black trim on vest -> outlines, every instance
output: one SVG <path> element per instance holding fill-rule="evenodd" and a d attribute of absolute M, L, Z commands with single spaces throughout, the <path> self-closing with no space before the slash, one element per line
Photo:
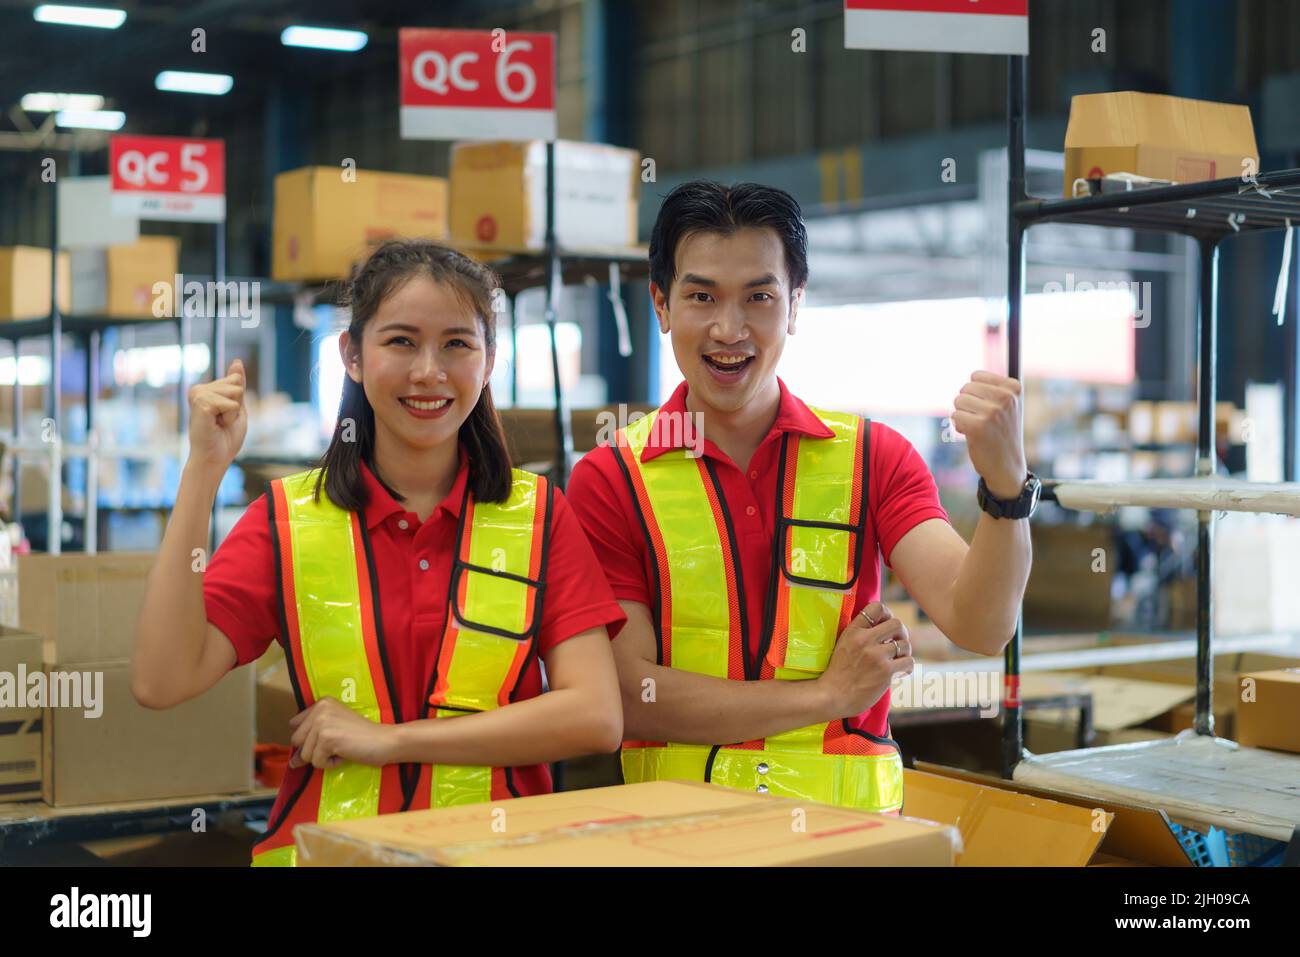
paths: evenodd
<path fill-rule="evenodd" d="M 747 618 L 747 607 L 741 563 L 741 557 L 736 538 L 733 523 L 714 464 L 705 457 L 704 462 L 706 470 L 713 485 L 715 493 L 724 522 L 736 586 L 739 611 L 742 661 L 745 680 L 759 680 L 760 666 L 757 660 L 751 661 L 749 645 L 749 630 Z"/>
<path fill-rule="evenodd" d="M 277 602 L 281 639 L 292 689 L 300 712 L 306 708 L 305 698 L 299 685 L 287 620 L 284 585 L 283 581 L 281 545 L 277 523 L 273 482 L 268 482 L 266 488 L 266 497 L 271 539 L 275 561 L 275 579 Z"/>
<path fill-rule="evenodd" d="M 869 506 L 870 478 L 870 449 L 871 419 L 863 418 L 862 472 L 859 515 L 857 525 L 845 525 L 797 520 L 784 516 L 784 495 L 789 433 L 783 435 L 779 461 L 776 500 L 777 529 L 773 542 L 773 556 L 763 626 L 763 638 L 759 656 L 760 662 L 766 658 L 774 633 L 777 589 L 780 575 L 795 583 L 846 591 L 853 587 L 859 579 Z M 854 573 L 848 584 L 796 577 L 786 569 L 785 556 L 786 529 L 792 526 L 822 527 L 840 529 L 855 534 L 857 541 L 854 558 Z"/>
<path fill-rule="evenodd" d="M 863 467 L 863 483 L 864 493 L 861 500 L 857 524 L 846 524 L 795 519 L 785 515 L 783 502 L 784 494 L 785 472 L 783 467 L 778 477 L 778 504 L 776 528 L 774 539 L 774 559 L 779 565 L 782 574 L 788 582 L 808 586 L 843 591 L 853 590 L 860 575 L 868 507 L 865 495 L 869 461 Z M 854 536 L 853 569 L 850 579 L 846 582 L 841 582 L 797 576 L 790 571 L 786 563 L 786 545 L 790 532 L 795 527 L 823 528 L 845 532 Z M 865 455 L 869 455 L 870 420 L 860 419 L 864 432 L 863 446 Z"/>
<path fill-rule="evenodd" d="M 864 731 L 850 727 L 847 718 L 842 718 L 841 721 L 843 730 L 847 734 L 855 735 L 863 737 L 876 743 L 892 747 L 898 752 L 901 759 L 902 753 L 901 748 L 895 740 L 891 738 L 876 736 Z"/>
<path fill-rule="evenodd" d="M 713 745 L 711 748 L 707 758 L 703 779 L 705 783 L 711 783 L 711 777 L 713 765 L 717 754 L 722 745 Z"/>
<path fill-rule="evenodd" d="M 386 643 L 381 614 L 379 581 L 370 536 L 362 514 L 358 520 L 370 587 L 372 609 L 376 635 L 376 641 L 389 700 L 392 708 L 395 724 L 403 724 L 400 702 L 396 693 Z M 401 811 L 409 810 L 418 783 L 419 765 L 414 763 L 403 763 L 398 765 L 400 783 L 403 795 Z"/>
<path fill-rule="evenodd" d="M 276 821 L 268 826 L 262 838 L 257 841 L 253 849 L 253 855 L 260 853 L 258 849 L 261 845 L 271 839 L 289 816 L 309 784 L 313 773 L 315 769 L 314 765 L 308 764 L 302 781 L 297 789 L 290 796 Z"/>
<path fill-rule="evenodd" d="M 513 778 L 513 768 L 507 766 L 503 768 L 506 785 L 509 792 L 515 798 L 519 798 L 522 796 L 515 785 Z"/>
<path fill-rule="evenodd" d="M 647 520 L 642 510 L 634 481 L 623 458 L 615 447 L 614 457 L 627 483 L 634 510 L 645 536 L 655 588 L 655 593 L 658 597 L 652 609 L 652 618 L 656 647 L 656 664 L 663 666 L 663 648 L 662 615 L 663 591 L 659 568 L 659 556 L 656 551 Z"/>
<path fill-rule="evenodd" d="M 542 477 L 538 477 L 539 484 L 544 482 L 546 487 L 545 511 L 542 526 L 542 538 L 537 581 L 459 561 L 466 526 L 471 492 L 465 491 L 459 516 L 454 551 L 453 573 L 450 577 L 447 598 L 447 609 L 457 622 L 469 629 L 528 643 L 529 648 L 514 687 L 510 694 L 511 701 L 528 669 L 530 657 L 536 653 L 536 637 L 540 629 L 548 565 L 552 516 L 553 484 Z M 466 621 L 457 607 L 456 596 L 460 570 L 469 569 L 529 584 L 537 590 L 531 623 L 524 633 L 516 633 Z M 437 685 L 439 660 L 441 656 L 441 646 L 421 703 L 420 718 L 427 718 L 430 707 L 429 700 Z"/>

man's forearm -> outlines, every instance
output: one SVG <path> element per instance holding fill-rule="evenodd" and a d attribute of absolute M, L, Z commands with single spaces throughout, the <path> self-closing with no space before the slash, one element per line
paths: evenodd
<path fill-rule="evenodd" d="M 962 562 L 953 587 L 953 620 L 958 624 L 949 638 L 965 649 L 987 655 L 999 655 L 1011 638 L 1030 570 L 1031 552 L 1028 519 L 998 519 L 984 512 L 981 517 L 968 552 Z"/>

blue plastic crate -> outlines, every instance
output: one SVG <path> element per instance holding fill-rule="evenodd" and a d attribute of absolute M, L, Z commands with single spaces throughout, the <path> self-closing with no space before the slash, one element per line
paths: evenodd
<path fill-rule="evenodd" d="M 1280 866 L 1286 843 L 1243 832 L 1231 833 L 1212 826 L 1204 833 L 1191 827 L 1171 822 L 1174 833 L 1196 867 Z"/>

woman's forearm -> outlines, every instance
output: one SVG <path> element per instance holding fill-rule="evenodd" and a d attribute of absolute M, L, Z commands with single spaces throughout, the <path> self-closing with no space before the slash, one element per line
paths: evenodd
<path fill-rule="evenodd" d="M 609 710 L 579 688 L 564 688 L 488 711 L 449 718 L 433 718 L 413 721 L 395 726 L 392 762 L 477 765 L 504 767 L 545 763 L 593 753 L 612 753 L 621 742 L 621 721 L 602 718 Z"/>
<path fill-rule="evenodd" d="M 207 626 L 203 589 L 203 569 L 206 565 L 210 516 L 220 479 L 187 466 L 183 472 L 176 499 L 155 562 L 150 571 L 137 628 L 137 638 L 131 665 L 131 688 L 137 699 L 154 707 L 166 707 L 190 696 L 204 648 Z"/>

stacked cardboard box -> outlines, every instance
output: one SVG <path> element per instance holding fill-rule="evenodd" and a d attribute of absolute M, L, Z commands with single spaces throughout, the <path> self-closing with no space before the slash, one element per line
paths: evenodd
<path fill-rule="evenodd" d="M 546 227 L 545 181 L 546 177 L 545 142 L 538 141 L 458 143 L 453 146 L 451 176 L 451 235 L 458 244 L 489 249 L 535 250 L 543 247 Z M 640 156 L 636 151 L 607 145 L 558 140 L 555 146 L 555 226 L 557 243 L 568 248 L 629 247 L 637 244 Z"/>
<path fill-rule="evenodd" d="M 1244 673 L 1240 675 L 1241 695 L 1236 711 L 1236 740 L 1243 745 L 1266 748 L 1300 754 L 1300 668 L 1291 667 Z"/>
<path fill-rule="evenodd" d="M 18 561 L 20 627 L 42 637 L 44 668 L 50 688 L 61 686 L 66 694 L 44 706 L 42 795 L 49 805 L 75 805 L 245 791 L 251 786 L 254 675 L 251 669 L 237 669 L 200 697 L 163 712 L 140 707 L 131 693 L 129 668 L 147 575 L 156 557 L 151 553 L 108 553 L 96 555 L 24 555 Z"/>
<path fill-rule="evenodd" d="M 335 167 L 308 167 L 278 174 L 275 181 L 272 278 L 281 281 L 342 279 L 348 277 L 354 264 L 364 259 L 373 247 L 391 238 L 418 237 L 439 240 L 447 236 L 447 179 L 367 170 L 345 170 Z"/>
<path fill-rule="evenodd" d="M 51 255 L 48 248 L 22 246 L 0 247 L 0 320 L 20 320 L 46 318 L 51 312 Z M 70 277 L 68 254 L 61 251 L 58 260 L 58 300 L 61 311 L 67 312 L 70 304 Z"/>
<path fill-rule="evenodd" d="M 42 638 L 7 627 L 0 627 L 0 802 L 39 798 L 41 794 L 41 739 L 42 709 L 28 705 L 25 690 L 27 676 L 42 672 Z"/>
<path fill-rule="evenodd" d="M 179 239 L 167 236 L 142 236 L 134 243 L 114 245 L 98 249 L 79 249 L 71 252 L 72 291 L 72 312 L 76 314 L 101 315 L 116 317 L 155 317 L 154 303 L 158 299 L 153 288 L 158 282 L 173 284 L 179 269 Z M 170 303 L 179 298 L 182 291 L 176 290 L 166 301 Z M 157 317 L 170 316 L 169 309 Z"/>
<path fill-rule="evenodd" d="M 1097 180 L 1114 173 L 1128 173 L 1157 180 L 1185 183 L 1235 177 L 1259 171 L 1259 156 L 1249 109 L 1245 106 L 1134 92 L 1117 92 L 1074 96 L 1065 141 L 1064 194 L 1071 197 L 1077 180 Z"/>

